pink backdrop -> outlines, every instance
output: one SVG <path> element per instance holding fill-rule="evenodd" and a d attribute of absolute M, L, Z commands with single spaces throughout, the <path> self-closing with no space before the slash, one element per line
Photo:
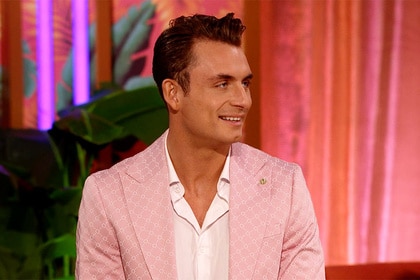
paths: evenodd
<path fill-rule="evenodd" d="M 420 260 L 420 202 L 420 51 L 420 2 L 414 0 L 366 1 L 333 0 L 317 1 L 261 1 L 261 88 L 261 141 L 263 150 L 286 159 L 299 162 L 303 166 L 314 201 L 328 264 L 391 261 Z"/>

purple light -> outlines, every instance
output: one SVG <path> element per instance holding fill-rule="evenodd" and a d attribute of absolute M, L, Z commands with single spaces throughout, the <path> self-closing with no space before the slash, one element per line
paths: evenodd
<path fill-rule="evenodd" d="M 88 26 L 88 0 L 72 0 L 72 23 L 73 27 L 72 31 L 73 45 L 73 101 L 75 105 L 86 103 L 89 99 L 89 61 Z"/>
<path fill-rule="evenodd" d="M 45 130 L 50 129 L 54 120 L 55 116 L 54 80 L 53 79 L 54 75 L 53 60 L 53 43 L 52 36 L 53 32 L 52 25 L 52 0 L 37 0 L 36 4 L 37 14 L 37 62 L 38 74 L 37 78 L 38 86 L 37 94 L 38 98 L 37 102 L 38 106 L 37 110 L 38 112 L 38 128 L 41 130 Z"/>

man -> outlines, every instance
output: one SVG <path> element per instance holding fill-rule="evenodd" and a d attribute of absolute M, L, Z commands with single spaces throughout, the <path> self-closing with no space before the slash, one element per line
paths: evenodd
<path fill-rule="evenodd" d="M 299 166 L 273 157 L 239 142 L 242 136 L 244 121 L 251 106 L 250 85 L 252 74 L 241 46 L 241 37 L 245 27 L 231 13 L 222 18 L 200 15 L 176 18 L 158 38 L 154 48 L 153 75 L 169 112 L 169 129 L 146 150 L 117 164 L 110 169 L 93 174 L 86 181 L 80 210 L 77 237 L 77 253 L 76 276 L 81 279 L 293 279 L 324 279 L 324 263 L 313 206 Z"/>

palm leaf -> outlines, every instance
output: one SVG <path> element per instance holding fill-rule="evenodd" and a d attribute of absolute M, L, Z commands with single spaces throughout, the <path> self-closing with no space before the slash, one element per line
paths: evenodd
<path fill-rule="evenodd" d="M 166 108 L 158 93 L 156 86 L 151 86 L 132 90 L 118 90 L 85 104 L 70 108 L 62 118 L 54 124 L 54 128 L 67 132 L 92 144 L 99 145 L 106 144 L 118 139 L 133 135 L 145 143 L 150 144 L 166 129 L 168 125 Z"/>

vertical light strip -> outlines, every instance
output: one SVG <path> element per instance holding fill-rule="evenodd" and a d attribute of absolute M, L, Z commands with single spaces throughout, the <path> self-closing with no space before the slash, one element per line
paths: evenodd
<path fill-rule="evenodd" d="M 348 162 L 349 166 L 348 171 L 348 187 L 347 191 L 348 203 L 348 214 L 347 227 L 348 231 L 347 240 L 348 264 L 355 264 L 358 260 L 359 249 L 358 242 L 359 238 L 358 234 L 359 230 L 358 208 L 359 192 L 358 188 L 359 179 L 357 171 L 359 164 L 359 155 L 354 151 L 358 151 L 358 141 L 360 137 L 360 134 L 357 121 L 349 121 L 349 145 Z M 357 115 L 360 111 L 359 90 L 360 80 L 361 80 L 359 75 L 361 67 L 361 55 L 359 46 L 361 46 L 361 22 L 360 17 L 362 4 L 358 1 L 348 2 L 350 15 L 350 27 L 353 31 L 355 36 L 349 37 L 350 59 L 349 63 L 350 71 L 350 84 L 349 82 L 350 97 L 349 110 L 351 119 L 357 119 Z"/>
<path fill-rule="evenodd" d="M 334 20 L 334 5 L 333 0 L 324 2 L 326 11 L 325 14 L 325 47 L 324 52 L 325 64 L 322 75 L 323 75 L 323 82 L 325 86 L 325 93 L 323 99 L 324 104 L 322 116 L 324 121 L 322 129 L 324 136 L 322 140 L 322 157 L 320 163 L 322 164 L 321 185 L 322 193 L 323 195 L 322 200 L 324 203 L 322 211 L 324 213 L 324 225 L 322 231 L 324 231 L 323 241 L 326 246 L 326 253 L 327 261 L 332 261 L 335 255 L 334 250 L 335 244 L 329 240 L 333 240 L 334 232 L 332 223 L 334 214 L 330 209 L 336 209 L 338 208 L 333 208 L 331 199 L 332 173 L 331 161 L 332 155 L 331 145 L 332 139 L 332 108 L 333 76 L 334 36 L 333 27 L 338 24 Z"/>
<path fill-rule="evenodd" d="M 363 124 L 362 131 L 364 138 L 363 142 L 365 146 L 361 155 L 363 158 L 363 173 L 358 173 L 361 178 L 358 188 L 360 188 L 359 200 L 360 204 L 358 205 L 360 213 L 358 249 L 359 253 L 357 260 L 358 263 L 364 263 L 369 261 L 370 247 L 369 239 L 374 227 L 371 221 L 376 218 L 372 216 L 373 201 L 375 196 L 374 189 L 375 150 L 378 128 L 378 116 L 380 115 L 377 104 L 380 104 L 381 86 L 381 74 L 384 63 L 382 53 L 384 49 L 384 4 L 380 1 L 367 1 L 362 8 L 369 12 L 369 17 L 363 21 L 365 25 L 363 28 L 366 35 L 360 38 L 373 38 L 365 41 L 361 46 L 364 51 L 363 57 L 367 57 L 367 60 L 363 59 L 363 63 L 361 72 L 365 78 L 363 79 L 362 90 L 363 94 L 360 112 L 362 112 Z"/>
<path fill-rule="evenodd" d="M 88 32 L 89 28 L 88 23 L 88 0 L 72 0 L 72 16 L 73 60 L 73 101 L 75 105 L 81 104 L 87 102 L 89 99 L 89 51 Z"/>
<path fill-rule="evenodd" d="M 403 0 L 398 0 L 394 2 L 394 16 L 393 25 L 394 31 L 393 33 L 392 44 L 389 89 L 389 96 L 386 134 L 384 151 L 385 159 L 384 157 L 385 167 L 384 173 L 383 200 L 381 216 L 381 227 L 379 239 L 380 243 L 378 255 L 378 261 L 384 262 L 390 259 L 388 253 L 390 246 L 390 232 L 394 230 L 390 228 L 391 206 L 391 199 L 393 183 L 395 152 L 397 129 L 397 116 L 400 70 L 400 59 L 402 48 L 401 37 L 403 21 Z"/>
<path fill-rule="evenodd" d="M 53 43 L 52 36 L 53 32 L 52 23 L 52 0 L 37 0 L 36 4 L 37 14 L 37 59 L 38 75 L 37 79 L 38 83 L 38 88 L 37 92 L 38 98 L 38 128 L 41 130 L 45 130 L 51 128 L 55 115 L 54 83 L 53 54 Z"/>

